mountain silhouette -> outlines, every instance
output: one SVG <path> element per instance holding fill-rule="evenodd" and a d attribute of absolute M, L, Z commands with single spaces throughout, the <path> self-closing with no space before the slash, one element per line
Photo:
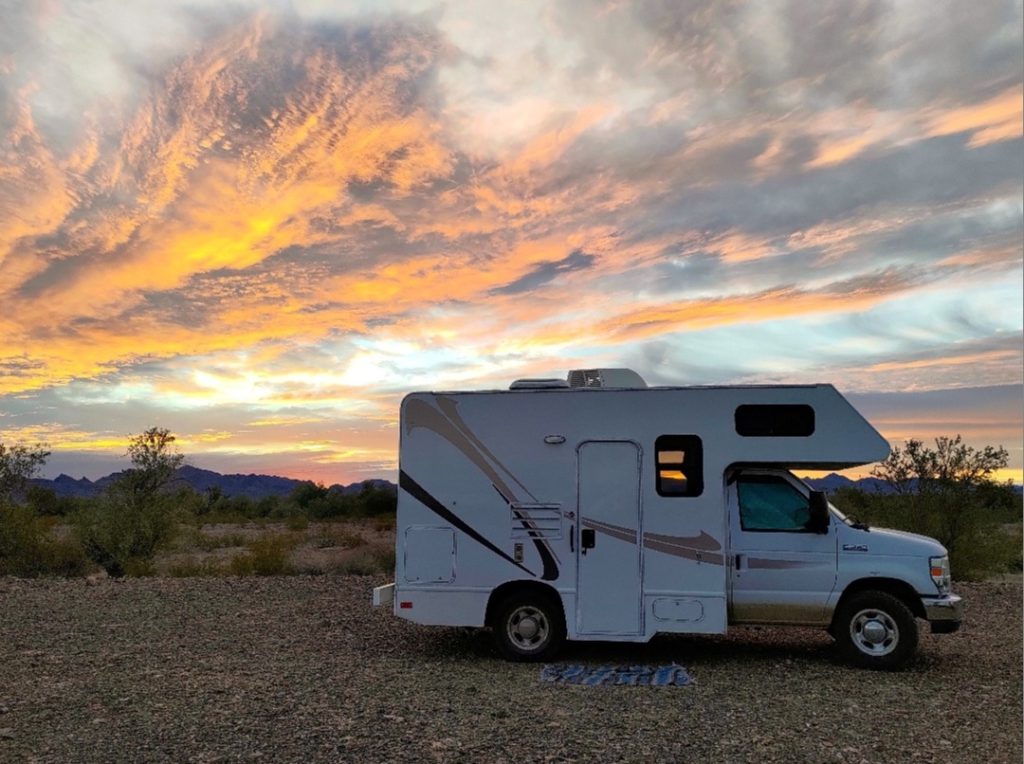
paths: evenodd
<path fill-rule="evenodd" d="M 217 488 L 226 497 L 244 497 L 255 500 L 270 496 L 284 497 L 290 495 L 295 488 L 310 481 L 270 475 L 254 474 L 223 474 L 185 464 L 177 471 L 174 487 L 188 486 L 200 494 Z M 87 498 L 99 495 L 123 473 L 116 472 L 93 481 L 84 477 L 76 479 L 63 473 L 54 479 L 32 479 L 32 484 L 53 490 L 58 496 Z M 397 487 L 389 481 L 381 479 L 372 479 L 346 485 L 340 484 L 330 485 L 329 490 L 346 494 L 358 493 L 367 482 L 375 487 L 394 491 Z"/>

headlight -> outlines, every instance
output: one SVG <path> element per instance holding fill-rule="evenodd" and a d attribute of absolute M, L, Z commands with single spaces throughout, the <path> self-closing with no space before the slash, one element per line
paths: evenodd
<path fill-rule="evenodd" d="M 930 557 L 930 575 L 940 594 L 945 594 L 949 592 L 950 588 L 950 571 L 949 560 L 948 555 L 940 557 Z"/>

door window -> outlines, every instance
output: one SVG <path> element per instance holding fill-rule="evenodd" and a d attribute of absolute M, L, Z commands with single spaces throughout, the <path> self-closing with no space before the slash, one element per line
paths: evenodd
<path fill-rule="evenodd" d="M 810 519 L 809 500 L 789 483 L 782 478 L 771 476 L 744 476 L 739 478 L 737 485 L 741 526 L 744 531 L 780 532 L 808 532 L 807 525 Z"/>

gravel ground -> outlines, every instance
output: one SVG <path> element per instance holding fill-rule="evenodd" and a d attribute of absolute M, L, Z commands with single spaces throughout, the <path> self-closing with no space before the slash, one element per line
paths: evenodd
<path fill-rule="evenodd" d="M 139 579 L 88 586 L 83 581 L 0 581 L 0 761 L 412 761 L 430 761 L 997 762 L 1022 760 L 1021 580 L 959 586 L 967 602 L 967 624 L 957 635 L 923 635 L 919 659 L 904 673 L 863 672 L 836 663 L 828 636 L 814 631 L 742 629 L 726 638 L 664 637 L 646 645 L 570 645 L 560 658 L 567 662 L 655 663 L 677 661 L 690 669 L 698 684 L 689 688 L 579 687 L 540 684 L 538 666 L 506 663 L 496 658 L 487 633 L 417 627 L 368 606 L 374 577 Z"/>

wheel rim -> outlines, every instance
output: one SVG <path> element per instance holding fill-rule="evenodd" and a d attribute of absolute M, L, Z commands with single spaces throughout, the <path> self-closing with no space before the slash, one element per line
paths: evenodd
<path fill-rule="evenodd" d="M 896 648 L 899 642 L 899 629 L 894 619 L 886 612 L 876 609 L 865 609 L 858 612 L 850 622 L 850 635 L 853 643 L 859 651 L 868 656 L 879 657 L 892 653 Z"/>
<path fill-rule="evenodd" d="M 534 651 L 542 647 L 546 643 L 551 631 L 549 619 L 543 611 L 533 606 L 524 605 L 515 609 L 508 618 L 506 631 L 510 642 L 519 649 L 526 652 Z"/>

